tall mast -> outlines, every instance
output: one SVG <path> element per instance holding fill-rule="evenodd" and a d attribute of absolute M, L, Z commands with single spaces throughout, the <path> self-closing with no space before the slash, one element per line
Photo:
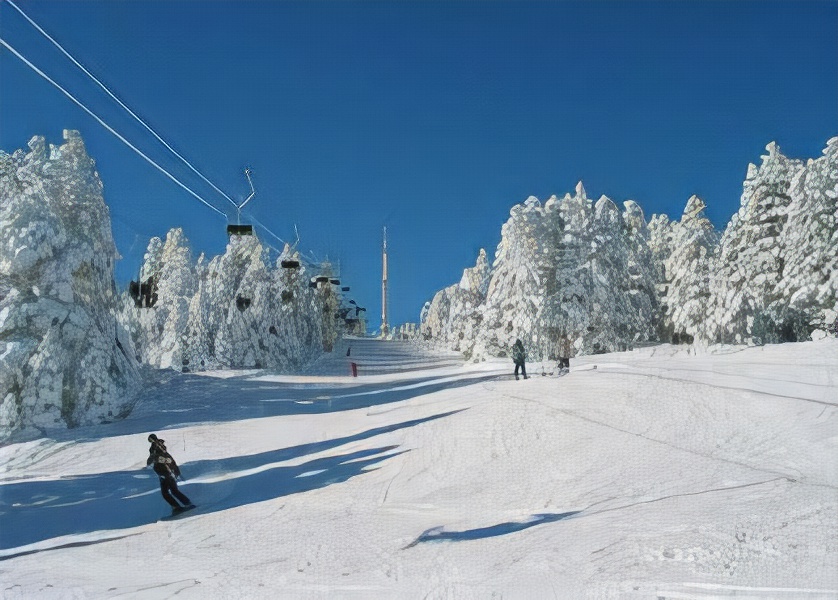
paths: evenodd
<path fill-rule="evenodd" d="M 381 324 L 381 335 L 386 336 L 389 331 L 389 327 L 387 315 L 388 267 L 387 248 L 386 225 L 383 231 L 382 268 L 382 301 Z"/>

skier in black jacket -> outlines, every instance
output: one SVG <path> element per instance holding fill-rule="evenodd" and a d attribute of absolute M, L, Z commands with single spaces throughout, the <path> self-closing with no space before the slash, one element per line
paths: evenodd
<path fill-rule="evenodd" d="M 147 439 L 151 444 L 146 466 L 152 465 L 155 472 L 159 477 L 162 497 L 172 506 L 174 511 L 180 511 L 194 506 L 187 496 L 178 489 L 176 478 L 180 477 L 180 470 L 174 459 L 167 451 L 164 440 L 160 439 L 154 434 L 150 434 Z M 183 505 L 179 505 L 174 498 L 178 499 Z"/>
<path fill-rule="evenodd" d="M 517 381 L 519 378 L 518 373 L 520 368 L 522 372 L 524 379 L 528 378 L 526 371 L 525 361 L 526 357 L 526 351 L 521 340 L 517 338 L 512 348 L 512 357 L 515 365 L 514 374 Z"/>

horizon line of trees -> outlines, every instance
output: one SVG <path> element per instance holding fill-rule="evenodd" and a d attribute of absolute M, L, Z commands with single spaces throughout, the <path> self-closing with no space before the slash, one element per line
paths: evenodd
<path fill-rule="evenodd" d="M 511 209 L 491 266 L 482 249 L 474 267 L 465 270 L 461 281 L 438 292 L 422 309 L 419 337 L 440 342 L 471 357 L 505 356 L 516 338 L 523 339 L 532 357 L 549 359 L 625 349 L 639 344 L 657 342 L 723 344 L 770 343 L 807 340 L 814 329 L 832 326 L 838 315 L 838 142 L 837 136 L 829 140 L 821 158 L 804 161 L 785 157 L 774 142 L 768 145 L 760 166 L 749 165 L 739 208 L 721 234 L 704 215 L 706 205 L 698 196 L 690 197 L 678 222 L 657 214 L 647 222 L 639 205 L 631 200 L 623 202 L 623 211 L 605 195 L 595 202 L 588 199 L 581 181 L 574 195 L 554 196 L 543 203 L 533 196 Z"/>

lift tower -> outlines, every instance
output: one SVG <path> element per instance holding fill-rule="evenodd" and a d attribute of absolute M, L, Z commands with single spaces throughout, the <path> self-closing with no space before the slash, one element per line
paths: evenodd
<path fill-rule="evenodd" d="M 386 337 L 389 331 L 387 303 L 388 293 L 388 267 L 387 248 L 386 225 L 383 231 L 382 267 L 382 301 L 381 324 L 381 336 Z"/>

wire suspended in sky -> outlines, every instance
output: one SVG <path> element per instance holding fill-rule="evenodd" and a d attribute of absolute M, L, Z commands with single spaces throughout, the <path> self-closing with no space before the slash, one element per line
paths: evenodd
<path fill-rule="evenodd" d="M 70 60 L 89 77 L 162 144 L 205 182 L 225 198 L 234 206 L 238 208 L 238 204 L 227 194 L 215 185 L 170 145 L 150 126 L 124 103 L 103 83 L 77 60 L 58 42 L 25 13 L 11 0 L 5 0 L 37 30 L 64 54 Z"/>
<path fill-rule="evenodd" d="M 287 244 L 287 242 L 275 234 L 257 219 L 251 214 L 249 219 L 255 224 L 266 232 L 271 236 L 282 244 Z M 280 251 L 269 244 L 267 244 L 275 250 L 281 253 Z"/>
<path fill-rule="evenodd" d="M 6 48 L 35 72 L 58 89 L 121 141 L 135 152 L 195 198 L 227 220 L 228 215 L 211 204 L 172 175 L 165 169 L 159 165 L 111 127 L 74 96 L 42 71 L 11 46 L 4 39 L 0 38 L 0 44 Z"/>

